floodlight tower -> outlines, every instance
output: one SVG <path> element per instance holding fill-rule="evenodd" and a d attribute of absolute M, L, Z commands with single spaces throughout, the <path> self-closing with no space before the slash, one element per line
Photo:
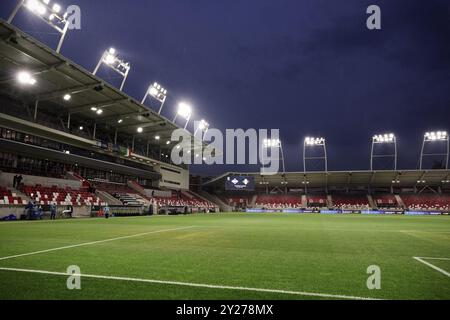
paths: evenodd
<path fill-rule="evenodd" d="M 56 51 L 58 54 L 60 51 L 69 27 L 69 23 L 66 19 L 67 17 L 67 13 L 62 14 L 62 9 L 60 5 L 56 3 L 52 4 L 50 0 L 20 0 L 10 16 L 7 22 L 11 24 L 18 12 L 22 7 L 27 9 L 30 12 L 45 22 L 54 29 L 58 31 L 61 35 Z"/>
<path fill-rule="evenodd" d="M 196 135 L 199 130 L 203 133 L 206 134 L 207 130 L 208 132 L 209 126 L 210 126 L 208 122 L 206 122 L 203 118 L 198 124 L 197 128 L 195 129 L 194 136 L 196 136 Z"/>
<path fill-rule="evenodd" d="M 397 170 L 397 164 L 398 154 L 397 141 L 396 136 L 392 133 L 388 134 L 384 134 L 374 135 L 372 139 L 371 153 L 370 166 L 370 170 L 373 171 L 374 169 L 374 160 L 377 158 L 394 158 L 394 163 L 393 170 Z M 393 145 L 394 151 L 393 153 L 376 153 L 375 148 L 379 145 Z"/>
<path fill-rule="evenodd" d="M 184 129 L 186 129 L 192 115 L 192 109 L 190 105 L 183 102 L 180 102 L 178 105 L 178 109 L 173 121 L 174 124 L 178 116 L 180 116 L 186 119 L 186 123 L 184 127 Z"/>
<path fill-rule="evenodd" d="M 121 84 L 120 88 L 121 92 L 127 79 L 130 69 L 131 68 L 129 62 L 125 62 L 124 60 L 118 58 L 117 52 L 113 47 L 108 50 L 104 51 L 104 52 L 95 69 L 93 72 L 94 75 L 96 75 L 101 65 L 103 64 L 119 74 L 124 78 Z"/>
<path fill-rule="evenodd" d="M 421 152 L 419 169 L 422 170 L 423 168 L 423 161 L 425 157 L 444 156 L 446 160 L 445 165 L 445 169 L 449 170 L 448 169 L 450 148 L 449 136 L 446 131 L 435 131 L 431 132 L 425 132 Z M 426 145 L 430 144 L 431 145 L 435 145 L 438 143 L 445 144 L 445 153 L 426 153 L 425 151 Z"/>
<path fill-rule="evenodd" d="M 160 102 L 161 104 L 159 109 L 158 114 L 161 114 L 163 107 L 167 97 L 167 90 L 160 85 L 160 84 L 156 82 L 149 86 L 149 87 L 141 103 L 144 104 L 145 101 L 149 95 Z"/>
<path fill-rule="evenodd" d="M 280 152 L 281 156 L 280 160 L 279 158 L 278 160 L 281 161 L 282 165 L 283 175 L 285 175 L 286 171 L 285 165 L 285 161 L 282 143 L 280 139 L 264 139 L 262 144 L 262 148 L 265 150 L 272 150 L 272 148 Z M 262 161 L 263 165 L 265 163 L 264 158 L 264 156 L 265 152 L 262 152 Z"/>
<path fill-rule="evenodd" d="M 312 160 L 319 160 L 317 161 L 323 160 L 324 162 L 324 166 L 325 172 L 328 172 L 328 162 L 326 144 L 326 139 L 322 137 L 318 138 L 312 137 L 307 137 L 304 139 L 303 148 L 303 161 L 304 171 L 306 174 L 307 170 L 307 166 L 306 168 L 307 161 Z M 307 156 L 307 150 L 317 149 L 318 148 L 323 149 L 323 155 L 321 156 Z"/>

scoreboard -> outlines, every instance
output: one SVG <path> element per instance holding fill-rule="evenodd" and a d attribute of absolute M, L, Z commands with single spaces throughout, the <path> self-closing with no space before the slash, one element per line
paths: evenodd
<path fill-rule="evenodd" d="M 253 191 L 255 190 L 255 186 L 254 177 L 250 176 L 238 176 L 232 175 L 234 176 L 228 176 L 226 179 L 225 185 L 225 189 L 228 191 Z"/>

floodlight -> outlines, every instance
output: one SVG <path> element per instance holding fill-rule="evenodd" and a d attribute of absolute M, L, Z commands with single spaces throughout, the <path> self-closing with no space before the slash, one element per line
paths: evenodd
<path fill-rule="evenodd" d="M 265 148 L 278 147 L 276 148 L 281 147 L 281 143 L 280 139 L 264 139 L 263 142 L 263 147 Z"/>
<path fill-rule="evenodd" d="M 186 103 L 182 102 L 181 101 L 178 105 L 178 109 L 174 119 L 173 120 L 174 124 L 178 116 L 180 116 L 186 119 L 186 123 L 184 129 L 186 129 L 192 115 L 192 109 L 190 105 Z"/>
<path fill-rule="evenodd" d="M 20 0 L 18 4 L 13 11 L 7 22 L 11 24 L 20 9 L 23 7 L 41 19 L 53 28 L 57 30 L 61 35 L 56 51 L 58 53 L 59 53 L 67 32 L 69 28 L 69 22 L 66 20 L 67 14 L 66 12 L 62 17 L 58 14 L 62 11 L 61 5 L 55 3 L 51 8 L 49 0 Z M 47 15 L 48 11 L 51 14 Z"/>
<path fill-rule="evenodd" d="M 142 127 L 138 127 L 137 130 L 138 133 L 142 133 L 143 132 L 143 128 Z"/>
<path fill-rule="evenodd" d="M 71 100 L 71 95 L 69 94 L 65 94 L 63 98 L 66 102 L 67 101 Z"/>
<path fill-rule="evenodd" d="M 449 160 L 450 156 L 450 140 L 447 131 L 441 130 L 437 131 L 430 131 L 425 133 L 424 136 L 421 152 L 419 163 L 419 169 L 422 170 L 423 165 L 423 161 L 425 157 L 445 157 L 445 169 L 448 169 Z M 427 149 L 431 148 L 435 150 L 434 152 L 426 151 L 426 145 L 432 145 Z M 438 151 L 436 148 L 440 146 L 444 147 L 445 143 L 445 151 L 442 149 Z"/>
<path fill-rule="evenodd" d="M 123 119 L 119 119 L 118 122 L 119 124 L 123 122 Z"/>
<path fill-rule="evenodd" d="M 171 141 L 167 141 L 166 144 L 169 145 L 171 144 Z"/>
<path fill-rule="evenodd" d="M 281 162 L 283 173 L 283 175 L 286 171 L 284 155 L 284 153 L 282 145 L 281 140 L 277 138 L 267 138 L 262 141 L 262 145 L 261 147 L 262 149 L 266 149 L 275 148 L 281 154 L 281 158 L 280 158 L 276 160 L 281 161 Z M 264 156 L 268 154 L 264 151 L 260 152 L 262 159 L 261 158 L 263 166 L 264 165 L 266 164 L 266 159 L 265 161 Z"/>
<path fill-rule="evenodd" d="M 191 105 L 189 105 L 185 103 L 179 103 L 178 108 L 177 114 L 181 116 L 186 119 L 188 119 L 191 115 L 192 110 L 190 106 Z"/>
<path fill-rule="evenodd" d="M 85 128 L 82 126 L 80 126 L 79 129 L 81 131 Z"/>
<path fill-rule="evenodd" d="M 393 170 L 397 170 L 397 141 L 396 137 L 394 133 L 385 133 L 383 134 L 378 134 L 373 136 L 372 141 L 371 151 L 370 166 L 370 170 L 373 171 L 374 167 L 375 158 L 394 158 L 393 166 Z M 391 147 L 393 145 L 393 149 L 392 153 L 386 153 L 386 149 Z M 376 145 L 384 145 L 380 147 L 375 148 Z"/>
<path fill-rule="evenodd" d="M 159 83 L 155 82 L 151 85 L 150 85 L 141 103 L 144 104 L 145 101 L 149 95 L 158 100 L 161 104 L 158 113 L 160 115 L 167 97 L 167 90 L 160 85 Z"/>
<path fill-rule="evenodd" d="M 99 115 L 101 115 L 103 112 L 103 110 L 101 109 L 99 109 L 95 112 Z"/>
<path fill-rule="evenodd" d="M 103 64 L 107 66 L 122 76 L 123 78 L 122 82 L 119 89 L 122 90 L 124 85 L 126 81 L 131 67 L 129 63 L 124 61 L 124 60 L 119 58 L 116 49 L 112 48 L 105 50 L 96 67 L 93 72 L 94 75 L 96 75 L 101 65 Z"/>
<path fill-rule="evenodd" d="M 203 119 L 198 123 L 198 125 L 194 133 L 194 135 L 195 137 L 199 129 L 202 132 L 206 133 L 208 131 L 209 127 L 210 126 L 208 122 Z"/>
<path fill-rule="evenodd" d="M 61 6 L 58 4 L 54 4 L 52 8 L 52 9 L 55 13 L 59 13 L 61 10 Z"/>
<path fill-rule="evenodd" d="M 156 135 L 158 136 L 155 136 L 155 140 L 160 140 L 160 136 Z"/>
<path fill-rule="evenodd" d="M 314 137 L 308 136 L 304 139 L 303 148 L 303 162 L 304 172 L 308 171 L 307 170 L 306 166 L 308 160 L 312 161 L 323 160 L 325 172 L 329 171 L 328 170 L 328 162 L 326 146 L 326 139 L 323 137 Z M 310 148 L 311 149 L 315 147 L 318 147 L 323 148 L 323 155 L 321 156 L 311 155 L 313 156 L 307 156 L 307 152 Z M 316 152 L 312 151 L 311 152 L 315 154 Z"/>
<path fill-rule="evenodd" d="M 20 84 L 27 85 L 33 85 L 37 82 L 36 81 L 29 72 L 25 71 L 22 71 L 17 74 L 17 79 Z"/>

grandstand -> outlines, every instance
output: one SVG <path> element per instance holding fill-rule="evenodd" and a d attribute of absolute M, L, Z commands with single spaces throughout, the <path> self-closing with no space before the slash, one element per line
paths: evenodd
<path fill-rule="evenodd" d="M 136 212 L 167 212 L 169 207 L 187 207 L 186 212 L 215 211 L 217 206 L 191 193 L 176 200 L 172 194 L 181 190 L 189 191 L 189 169 L 185 166 L 176 166 L 170 162 L 168 141 L 172 131 L 178 128 L 175 124 L 109 84 L 7 23 L 0 22 L 0 36 L 3 40 L 0 46 L 1 61 L 0 132 L 0 165 L 2 186 L 0 215 L 5 216 L 12 212 L 21 212 L 8 206 L 21 206 L 33 200 L 42 205 L 57 204 L 58 206 L 73 205 L 82 216 L 96 215 L 96 207 L 114 204 L 116 211 L 121 206 L 147 207 Z M 15 75 L 18 70 L 28 70 L 39 79 L 39 84 L 17 90 Z M 11 188 L 14 174 L 23 174 L 24 185 L 17 189 Z M 63 99 L 66 95 L 70 95 L 70 102 Z M 197 152 L 194 145 L 191 153 Z M 32 116 L 27 112 L 33 108 Z M 137 130 L 141 131 L 139 135 L 135 134 Z"/>
<path fill-rule="evenodd" d="M 231 210 L 257 212 L 279 212 L 286 211 L 307 212 L 366 213 L 395 213 L 416 214 L 443 213 L 448 214 L 448 202 L 450 198 L 449 170 L 399 170 L 395 171 L 359 171 L 337 172 L 289 172 L 275 175 L 263 176 L 259 173 L 229 172 L 205 182 L 203 188 L 211 195 L 218 192 L 223 200 L 221 207 L 224 211 Z M 227 177 L 236 175 L 248 177 L 255 181 L 256 188 L 244 194 L 240 191 L 228 191 L 224 188 Z"/>

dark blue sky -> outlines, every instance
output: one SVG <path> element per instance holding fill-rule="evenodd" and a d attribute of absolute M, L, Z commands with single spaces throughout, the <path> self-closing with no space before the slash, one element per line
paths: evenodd
<path fill-rule="evenodd" d="M 142 97 L 149 83 L 156 80 L 166 86 L 170 93 L 165 115 L 172 118 L 178 100 L 188 100 L 193 105 L 196 119 L 205 118 L 216 128 L 280 128 L 285 150 L 288 171 L 302 170 L 300 144 L 307 134 L 327 137 L 330 170 L 369 169 L 370 139 L 374 133 L 395 132 L 399 138 L 399 168 L 416 168 L 423 134 L 426 130 L 450 129 L 450 2 L 443 0 L 425 1 L 403 0 L 376 1 L 354 0 L 339 1 L 331 0 L 127 0 L 62 0 L 63 5 L 78 4 L 82 11 L 82 30 L 69 33 L 61 53 L 92 71 L 103 50 L 113 45 L 132 65 L 132 70 L 124 91 L 138 99 Z M 55 48 L 57 36 L 48 34 L 51 29 L 22 12 L 14 23 L 20 28 Z M 369 31 L 366 27 L 366 7 L 371 4 L 380 5 L 382 12 L 382 31 Z M 1 17 L 6 19 L 15 4 L 16 0 L 1 0 Z M 215 167 L 214 172 L 234 169 L 230 167 Z"/>

